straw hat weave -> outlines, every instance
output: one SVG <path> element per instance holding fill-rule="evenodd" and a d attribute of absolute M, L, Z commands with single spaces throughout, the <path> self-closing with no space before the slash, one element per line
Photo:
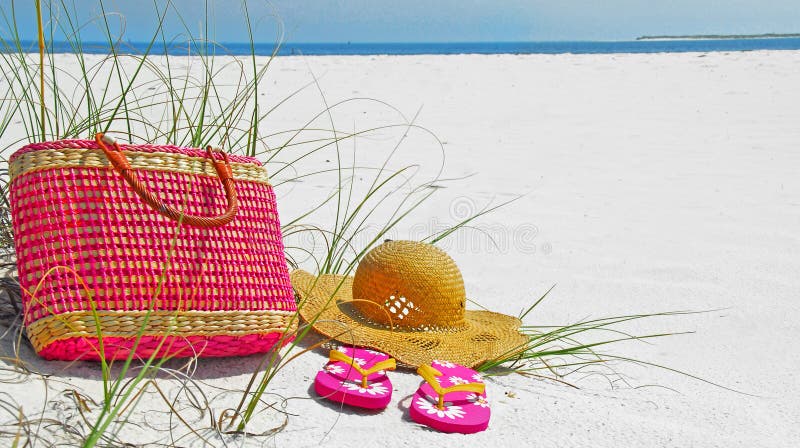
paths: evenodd
<path fill-rule="evenodd" d="M 440 249 L 430 244 L 411 241 L 387 241 L 369 252 L 360 263 L 354 276 L 328 275 L 316 276 L 300 269 L 291 274 L 292 284 L 301 300 L 299 310 L 302 317 L 320 333 L 345 343 L 368 347 L 385 352 L 403 364 L 415 367 L 436 360 L 445 360 L 472 367 L 485 361 L 521 351 L 528 339 L 518 331 L 522 322 L 517 318 L 489 311 L 465 310 L 466 296 L 462 275 L 453 259 Z"/>

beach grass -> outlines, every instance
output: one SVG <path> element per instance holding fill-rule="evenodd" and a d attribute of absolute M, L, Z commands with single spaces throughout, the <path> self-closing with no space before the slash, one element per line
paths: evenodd
<path fill-rule="evenodd" d="M 282 227 L 290 266 L 313 265 L 319 273 L 352 274 L 361 256 L 410 219 L 448 180 L 443 178 L 444 147 L 434 134 L 378 99 L 360 99 L 329 103 L 316 78 L 271 107 L 259 101 L 275 54 L 265 59 L 256 57 L 253 24 L 246 2 L 241 2 L 243 24 L 248 31 L 252 55 L 242 58 L 225 58 L 224 49 L 204 36 L 193 36 L 189 25 L 184 23 L 185 43 L 196 56 L 191 67 L 165 52 L 174 39 L 162 27 L 166 16 L 182 17 L 171 3 L 153 2 L 154 32 L 143 55 L 118 52 L 122 40 L 105 9 L 93 22 L 101 27 L 112 53 L 102 56 L 86 55 L 80 35 L 84 24 L 71 1 L 40 2 L 42 37 L 63 36 L 74 52 L 59 58 L 73 58 L 80 71 L 74 72 L 59 68 L 64 63 L 44 47 L 41 60 L 22 43 L 14 0 L 0 18 L 8 34 L 0 36 L 0 70 L 4 86 L 0 98 L 0 149 L 5 153 L 27 143 L 89 136 L 104 131 L 130 143 L 152 142 L 198 147 L 213 144 L 237 153 L 261 157 L 269 166 L 276 190 L 319 175 L 332 182 L 330 189 L 304 211 L 285 218 Z M 322 346 L 327 340 L 310 342 L 311 325 L 299 323 L 297 331 L 282 334 L 281 348 L 261 356 L 247 384 L 230 390 L 239 397 L 236 408 L 215 409 L 204 387 L 192 378 L 199 359 L 191 357 L 178 369 L 170 358 L 137 359 L 132 352 L 119 366 L 106 359 L 97 316 L 102 396 L 90 397 L 66 385 L 55 386 L 50 374 L 37 372 L 20 353 L 23 337 L 21 310 L 7 324 L 16 339 L 14 354 L 3 361 L 14 367 L 8 378 L 40 376 L 45 404 L 53 402 L 47 394 L 51 387 L 60 387 L 78 417 L 61 422 L 42 410 L 23 409 L 14 397 L 0 393 L 0 411 L 13 422 L 0 428 L 0 440 L 13 446 L 45 445 L 56 429 L 68 434 L 61 440 L 85 446 L 119 446 L 128 442 L 120 435 L 147 392 L 156 392 L 174 424 L 165 438 L 167 444 L 224 445 L 226 440 L 272 435 L 286 425 L 287 415 L 266 430 L 255 430 L 251 423 L 263 410 L 276 407 L 280 399 L 270 399 L 270 386 L 287 364 Z M 556 327 L 524 326 L 529 343 L 479 367 L 490 374 L 515 373 L 548 377 L 560 382 L 577 371 L 625 358 L 599 350 L 619 342 L 660 337 L 679 333 L 652 334 L 637 336 L 624 333 L 617 326 L 633 320 L 683 314 L 659 313 L 596 319 Z M 277 108 L 305 89 L 318 89 L 321 110 L 308 112 L 309 119 L 299 128 L 265 132 L 265 123 Z M 336 128 L 335 112 L 355 100 L 379 104 L 401 117 L 398 122 L 346 131 Z M 432 150 L 441 154 L 440 165 L 427 178 L 419 178 L 420 166 L 397 163 L 396 156 L 411 131 L 428 135 Z M 362 137 L 390 134 L 394 141 L 378 166 L 363 166 L 352 149 Z M 501 206 L 512 206 L 514 199 L 487 207 L 424 238 L 433 245 L 469 229 L 479 218 Z M 13 234 L 9 217 L 7 166 L 3 166 L 0 241 L 6 254 L 13 252 Z M 313 162 L 322 152 L 335 162 L 333 167 L 320 169 Z M 163 391 L 160 378 L 175 379 L 180 385 L 178 392 Z M 4 284 L 10 303 L 16 303 L 19 294 L 36 292 L 15 291 L 8 279 Z M 324 211 L 333 213 L 326 226 L 312 223 Z M 519 316 L 527 320 L 546 293 Z M 206 9 L 205 30 L 214 19 Z M 365 188 L 355 183 L 359 177 L 368 179 Z M 582 343 L 577 339 L 588 335 L 594 342 Z M 180 399 L 192 404 L 187 408 L 177 405 Z M 275 33 L 280 43 L 280 25 Z"/>
<path fill-rule="evenodd" d="M 99 57 L 84 55 L 76 12 L 63 2 L 45 2 L 40 11 L 51 14 L 42 35 L 66 35 L 80 71 L 76 77 L 56 67 L 55 56 L 43 47 L 39 64 L 20 39 L 15 7 L 4 17 L 12 38 L 0 37 L 6 89 L 3 101 L 2 131 L 10 131 L 13 123 L 25 128 L 20 139 L 3 139 L 6 151 L 27 143 L 68 138 L 80 138 L 96 132 L 108 132 L 131 143 L 155 141 L 199 147 L 212 142 L 250 156 L 267 149 L 268 161 L 277 160 L 283 151 L 294 151 L 291 160 L 272 172 L 277 185 L 328 172 L 337 174 L 338 185 L 314 207 L 282 226 L 286 236 L 308 233 L 320 234 L 325 242 L 324 258 L 318 263 L 327 272 L 349 271 L 357 258 L 432 194 L 433 179 L 412 187 L 414 166 L 398 168 L 346 166 L 338 146 L 359 136 L 393 129 L 401 131 L 395 150 L 414 123 L 403 123 L 342 133 L 333 128 L 310 127 L 320 118 L 330 117 L 343 103 L 328 105 L 323 96 L 322 109 L 303 127 L 278 133 L 287 137 L 277 148 L 270 148 L 263 142 L 277 134 L 260 136 L 262 124 L 270 112 L 259 109 L 258 91 L 270 63 L 260 66 L 254 55 L 248 60 L 232 59 L 220 66 L 212 44 L 203 39 L 188 38 L 187 45 L 196 49 L 203 72 L 198 77 L 185 70 L 179 73 L 168 54 L 155 63 L 153 51 L 160 43 L 165 48 L 168 41 L 161 26 L 170 6 L 160 9 L 154 6 L 159 26 L 144 54 L 122 54 L 114 50 L 120 39 L 112 31 L 107 13 L 99 19 L 112 53 Z M 168 359 L 154 357 L 139 361 L 131 353 L 112 379 L 113 362 L 106 361 L 99 321 L 96 317 L 103 396 L 90 398 L 74 395 L 82 410 L 97 402 L 100 412 L 83 414 L 84 446 L 113 445 L 119 442 L 117 435 L 145 388 L 150 387 Z M 278 350 L 263 356 L 236 409 L 226 411 L 215 429 L 220 433 L 249 434 L 247 423 L 254 417 L 273 378 L 288 361 L 311 349 L 300 346 L 310 327 L 301 326 L 297 333 L 282 335 L 289 344 L 279 355 Z M 354 248 L 349 242 L 363 231 L 377 204 L 390 202 L 397 194 L 402 196 L 390 218 L 365 247 Z M 339 163 L 334 169 L 307 172 L 291 177 L 299 165 L 317 152 L 333 150 Z M 337 217 L 331 230 L 307 225 L 301 221 L 320 208 L 335 203 Z M 363 197 L 353 189 L 354 174 L 361 169 L 374 173 L 373 183 Z M 220 73 L 232 69 L 241 73 L 237 86 L 222 85 Z M 153 109 L 165 111 L 158 121 L 147 117 Z M 22 327 L 17 323 L 17 348 L 22 342 Z M 7 182 L 4 183 L 4 201 L 8 212 Z M 15 352 L 15 363 L 24 367 L 25 363 Z M 315 135 L 308 140 L 303 135 L 311 131 Z M 10 249 L 13 242 L 9 237 L 5 247 Z M 11 233 L 10 223 L 6 220 L 7 235 Z M 37 434 L 28 434 L 29 440 L 37 439 Z M 139 331 L 137 342 L 141 338 L 144 326 Z M 290 175 L 281 180 L 282 171 Z M 303 247 L 300 254 L 310 254 Z M 249 29 L 251 20 L 245 15 Z"/>

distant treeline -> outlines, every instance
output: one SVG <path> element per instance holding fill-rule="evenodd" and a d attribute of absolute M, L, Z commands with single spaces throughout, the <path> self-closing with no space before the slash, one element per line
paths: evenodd
<path fill-rule="evenodd" d="M 800 33 L 779 34 L 777 33 L 767 33 L 765 34 L 731 35 L 681 35 L 671 36 L 667 35 L 655 36 L 641 36 L 636 38 L 636 40 L 674 39 L 745 39 L 768 38 L 796 38 L 800 37 Z"/>

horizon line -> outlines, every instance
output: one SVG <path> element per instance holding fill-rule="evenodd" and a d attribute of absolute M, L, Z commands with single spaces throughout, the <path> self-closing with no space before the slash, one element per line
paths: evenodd
<path fill-rule="evenodd" d="M 688 35 L 644 35 L 622 39 L 583 39 L 571 40 L 555 39 L 533 40 L 498 40 L 494 41 L 488 40 L 441 41 L 437 40 L 427 41 L 288 41 L 281 42 L 263 41 L 251 42 L 258 45 L 278 45 L 282 46 L 289 45 L 428 45 L 490 44 L 553 43 L 615 42 L 639 42 L 643 40 L 668 39 L 683 40 L 705 39 L 710 40 L 761 38 L 773 38 L 777 39 L 800 38 L 800 33 L 761 33 L 759 34 L 710 34 Z M 221 46 L 233 44 L 240 45 L 252 43 L 249 41 L 217 41 L 209 40 L 208 44 Z M 150 44 L 149 40 L 133 40 L 128 39 L 115 41 L 116 45 L 133 44 Z M 190 42 L 207 42 L 200 38 L 185 40 L 172 39 L 167 45 L 178 45 Z M 81 44 L 96 44 L 109 45 L 109 40 L 82 40 Z M 20 43 L 33 43 L 38 45 L 38 41 L 34 39 L 20 39 Z M 73 40 L 60 40 L 56 39 L 47 43 L 64 43 L 77 42 Z M 154 43 L 159 46 L 162 42 Z"/>

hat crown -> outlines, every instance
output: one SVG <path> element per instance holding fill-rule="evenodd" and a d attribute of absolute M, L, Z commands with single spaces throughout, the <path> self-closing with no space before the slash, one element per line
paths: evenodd
<path fill-rule="evenodd" d="M 464 324 L 466 295 L 462 276 L 454 260 L 442 250 L 430 244 L 412 241 L 398 241 L 385 242 L 370 251 L 360 262 L 353 280 L 353 306 L 365 317 L 376 323 L 398 329 L 417 330 L 461 328 Z"/>

